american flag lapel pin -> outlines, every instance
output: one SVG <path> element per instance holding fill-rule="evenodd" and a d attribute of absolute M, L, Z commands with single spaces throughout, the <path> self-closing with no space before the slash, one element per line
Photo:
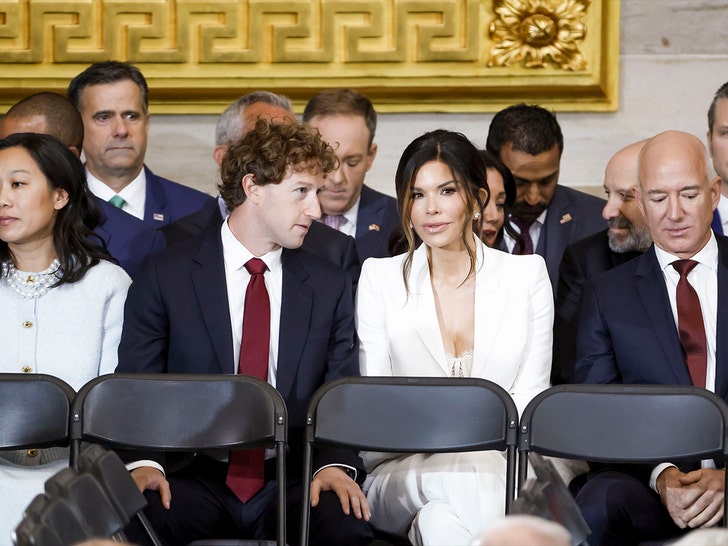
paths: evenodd
<path fill-rule="evenodd" d="M 565 224 L 571 221 L 572 221 L 572 217 L 569 213 L 565 213 L 560 219 L 560 224 Z"/>
<path fill-rule="evenodd" d="M 164 221 L 164 214 L 160 213 L 154 213 L 153 216 L 153 220 L 158 221 Z"/>

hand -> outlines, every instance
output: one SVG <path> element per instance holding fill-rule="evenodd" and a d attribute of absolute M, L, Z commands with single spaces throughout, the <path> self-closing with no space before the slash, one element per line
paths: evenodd
<path fill-rule="evenodd" d="M 156 490 L 160 495 L 162 504 L 166 509 L 170 509 L 171 493 L 169 483 L 164 476 L 162 472 L 155 468 L 147 466 L 143 466 L 135 469 L 130 473 L 140 491 L 143 492 L 146 490 Z"/>
<path fill-rule="evenodd" d="M 656 485 L 662 501 L 676 525 L 681 528 L 709 527 L 718 523 L 723 515 L 724 475 L 722 470 L 710 469 L 701 469 L 684 474 L 675 467 L 669 467 L 658 476 Z"/>
<path fill-rule="evenodd" d="M 371 514 L 366 497 L 357 483 L 341 468 L 334 466 L 330 466 L 319 471 L 315 476 L 311 484 L 310 493 L 310 498 L 311 506 L 314 507 L 318 505 L 320 492 L 325 491 L 333 491 L 338 497 L 341 503 L 343 512 L 348 515 L 353 510 L 354 516 L 358 519 L 363 519 L 369 521 Z"/>

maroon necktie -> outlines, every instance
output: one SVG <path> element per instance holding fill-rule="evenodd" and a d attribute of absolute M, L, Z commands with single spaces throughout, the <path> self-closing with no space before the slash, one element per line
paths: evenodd
<path fill-rule="evenodd" d="M 703 319 L 699 298 L 695 290 L 688 281 L 687 277 L 690 271 L 699 263 L 693 260 L 677 260 L 671 264 L 680 275 L 677 287 L 678 331 L 686 363 L 694 386 L 705 388 L 706 384 L 707 362 L 707 344 Z"/>
<path fill-rule="evenodd" d="M 244 265 L 251 276 L 247 287 L 245 296 L 241 347 L 240 348 L 239 373 L 267 380 L 268 374 L 270 331 L 270 302 L 263 275 L 268 266 L 259 258 L 252 258 Z M 255 449 L 231 451 L 226 483 L 242 502 L 246 502 L 261 489 L 264 483 L 264 467 L 265 449 Z"/>
<path fill-rule="evenodd" d="M 533 241 L 530 235 L 530 228 L 534 222 L 534 220 L 530 221 L 525 221 L 519 218 L 512 216 L 509 220 L 519 228 L 521 240 L 516 240 L 512 253 L 521 255 L 532 254 L 534 253 Z"/>

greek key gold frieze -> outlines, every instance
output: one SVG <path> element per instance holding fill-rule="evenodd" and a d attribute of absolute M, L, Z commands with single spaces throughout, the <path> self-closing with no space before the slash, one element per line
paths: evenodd
<path fill-rule="evenodd" d="M 516 95 L 521 100 L 550 101 L 557 109 L 565 96 L 580 109 L 616 108 L 616 79 L 618 72 L 618 0 L 72 0 L 0 0 L 0 108 L 7 106 L 30 91 L 46 89 L 62 91 L 72 77 L 90 63 L 108 59 L 126 60 L 138 64 L 147 77 L 158 111 L 214 111 L 247 90 L 262 88 L 287 93 L 298 107 L 312 89 L 334 86 L 351 86 L 362 90 L 372 97 L 381 111 L 475 111 L 496 109 Z M 544 100 L 537 95 L 547 89 Z"/>

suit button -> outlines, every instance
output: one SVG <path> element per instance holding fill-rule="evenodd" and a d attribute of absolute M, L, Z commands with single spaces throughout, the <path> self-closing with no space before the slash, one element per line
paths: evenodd
<path fill-rule="evenodd" d="M 31 328 L 33 325 L 34 324 L 30 321 L 27 321 L 23 322 L 23 327 L 26 328 Z"/>
<path fill-rule="evenodd" d="M 36 457 L 38 454 L 38 449 L 32 448 L 27 450 L 27 456 L 30 457 Z"/>
<path fill-rule="evenodd" d="M 22 372 L 24 373 L 28 373 L 32 372 L 32 367 L 30 366 L 26 365 L 22 367 Z"/>

